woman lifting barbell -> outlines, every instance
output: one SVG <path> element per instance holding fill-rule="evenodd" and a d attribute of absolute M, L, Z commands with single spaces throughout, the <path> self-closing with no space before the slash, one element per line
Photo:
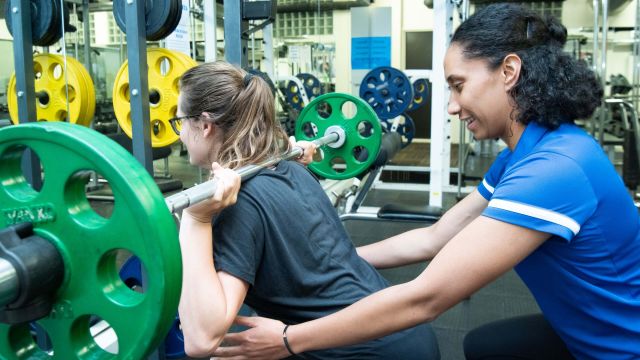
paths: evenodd
<path fill-rule="evenodd" d="M 413 281 L 385 289 L 325 318 L 286 327 L 282 322 L 259 318 L 239 318 L 238 323 L 253 328 L 241 333 L 227 335 L 230 347 L 221 347 L 215 353 L 217 358 L 279 358 L 322 348 L 344 346 L 372 339 L 431 320 L 513 267 L 534 295 L 544 315 L 537 315 L 488 324 L 469 333 L 465 339 L 465 355 L 471 359 L 561 359 L 575 357 L 585 359 L 640 359 L 640 229 L 638 212 L 614 168 L 596 141 L 573 123 L 575 119 L 589 117 L 601 102 L 603 91 L 592 71 L 562 51 L 567 35 L 565 27 L 552 18 L 543 19 L 534 12 L 512 4 L 488 5 L 465 21 L 455 32 L 444 61 L 445 75 L 451 89 L 448 112 L 458 116 L 477 139 L 501 138 L 509 146 L 498 157 L 477 189 L 450 210 L 433 226 L 408 232 L 378 243 L 358 249 L 359 254 L 376 267 L 389 267 L 433 259 L 425 271 Z"/>
<path fill-rule="evenodd" d="M 302 165 L 283 160 L 272 168 L 264 169 L 241 185 L 237 174 L 221 167 L 236 169 L 247 164 L 255 164 L 279 155 L 289 147 L 285 134 L 275 120 L 274 97 L 265 81 L 222 61 L 200 65 L 187 71 L 181 78 L 177 117 L 171 123 L 188 150 L 191 163 L 211 170 L 218 180 L 216 193 L 212 199 L 184 209 L 179 233 L 184 271 L 179 311 L 187 355 L 200 357 L 211 355 L 221 342 L 244 301 L 260 315 L 276 318 L 287 323 L 300 323 L 331 314 L 388 285 L 375 269 L 358 256 L 335 211 L 318 182 Z M 399 354 L 403 358 L 440 358 L 434 332 L 425 324 L 362 344 L 309 353 L 309 358 L 332 358 L 387 359 Z M 307 151 L 306 162 L 310 161 L 312 151 Z"/>

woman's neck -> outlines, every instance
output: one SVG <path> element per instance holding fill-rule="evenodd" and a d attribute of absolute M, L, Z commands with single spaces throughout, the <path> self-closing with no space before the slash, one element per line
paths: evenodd
<path fill-rule="evenodd" d="M 513 151 L 517 145 L 523 133 L 526 128 L 526 125 L 520 122 L 516 121 L 512 121 L 510 124 L 507 135 L 503 136 L 501 139 L 504 141 L 511 151 Z"/>

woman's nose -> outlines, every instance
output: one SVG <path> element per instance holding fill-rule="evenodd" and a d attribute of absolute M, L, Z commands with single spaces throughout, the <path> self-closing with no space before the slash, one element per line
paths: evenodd
<path fill-rule="evenodd" d="M 450 97 L 449 101 L 447 105 L 447 110 L 450 115 L 456 115 L 460 112 L 460 108 L 459 104 L 455 100 Z"/>

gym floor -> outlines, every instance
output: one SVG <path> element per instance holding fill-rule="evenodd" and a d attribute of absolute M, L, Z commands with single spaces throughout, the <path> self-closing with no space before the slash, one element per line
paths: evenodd
<path fill-rule="evenodd" d="M 514 272 L 510 271 L 497 280 L 446 312 L 432 323 L 438 339 L 442 360 L 455 360 L 464 359 L 462 345 L 464 335 L 470 330 L 485 323 L 515 316 L 540 312 L 531 294 Z M 344 224 L 355 246 L 372 243 L 411 229 L 429 225 L 423 222 L 352 220 L 346 220 Z M 396 203 L 410 205 L 425 205 L 428 200 L 428 192 L 395 191 L 372 189 L 365 200 L 363 206 L 377 207 L 390 203 Z M 178 144 L 169 159 L 169 170 L 174 179 L 181 180 L 186 188 L 200 181 L 197 169 L 189 164 L 187 156 L 180 156 L 181 149 Z M 381 272 L 393 285 L 414 279 L 429 263 L 420 263 L 395 269 L 382 270 Z M 446 209 L 455 204 L 455 194 L 446 194 L 443 202 Z M 164 169 L 163 160 L 157 160 L 154 165 L 157 173 L 162 173 Z"/>

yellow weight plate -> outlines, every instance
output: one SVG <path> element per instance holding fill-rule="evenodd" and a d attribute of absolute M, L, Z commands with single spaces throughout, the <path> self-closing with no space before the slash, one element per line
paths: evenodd
<path fill-rule="evenodd" d="M 81 88 L 87 88 L 87 80 L 85 76 L 81 71 L 85 69 L 81 64 L 74 59 L 67 57 L 67 65 L 68 71 L 76 71 L 79 75 Z M 87 113 L 89 106 L 88 102 L 82 102 L 81 105 L 81 110 L 79 116 L 78 114 L 78 119 L 77 124 L 85 126 L 89 126 L 91 118 L 87 118 Z"/>
<path fill-rule="evenodd" d="M 168 120 L 176 115 L 178 96 L 178 82 L 183 73 L 197 64 L 184 54 L 160 48 L 154 48 L 147 51 L 150 117 L 151 127 L 151 141 L 153 147 L 161 147 L 170 145 L 178 140 L 179 136 L 173 131 Z M 128 62 L 124 62 L 116 76 L 113 92 L 113 102 L 115 115 L 122 129 L 128 136 L 132 138 L 132 128 L 129 79 L 128 72 Z"/>
<path fill-rule="evenodd" d="M 67 57 L 68 64 L 70 63 L 75 67 L 85 80 L 85 87 L 87 95 L 86 97 L 87 101 L 86 106 L 86 110 L 81 118 L 82 122 L 81 125 L 88 126 L 90 125 L 95 113 L 96 100 L 95 91 L 95 87 L 90 75 L 82 63 L 81 63 L 76 59 L 71 57 Z"/>
<path fill-rule="evenodd" d="M 67 57 L 67 73 L 65 78 L 64 60 L 62 56 L 51 54 L 37 54 L 34 58 L 35 93 L 44 95 L 36 98 L 37 121 L 66 121 L 68 115 L 69 122 L 88 126 L 95 109 L 95 90 L 88 74 L 84 68 L 74 59 Z M 14 72 L 9 82 L 8 91 L 8 104 L 11 120 L 15 124 L 19 123 L 18 114 L 16 80 Z M 67 85 L 64 81 L 68 81 L 69 105 L 67 108 Z"/>

